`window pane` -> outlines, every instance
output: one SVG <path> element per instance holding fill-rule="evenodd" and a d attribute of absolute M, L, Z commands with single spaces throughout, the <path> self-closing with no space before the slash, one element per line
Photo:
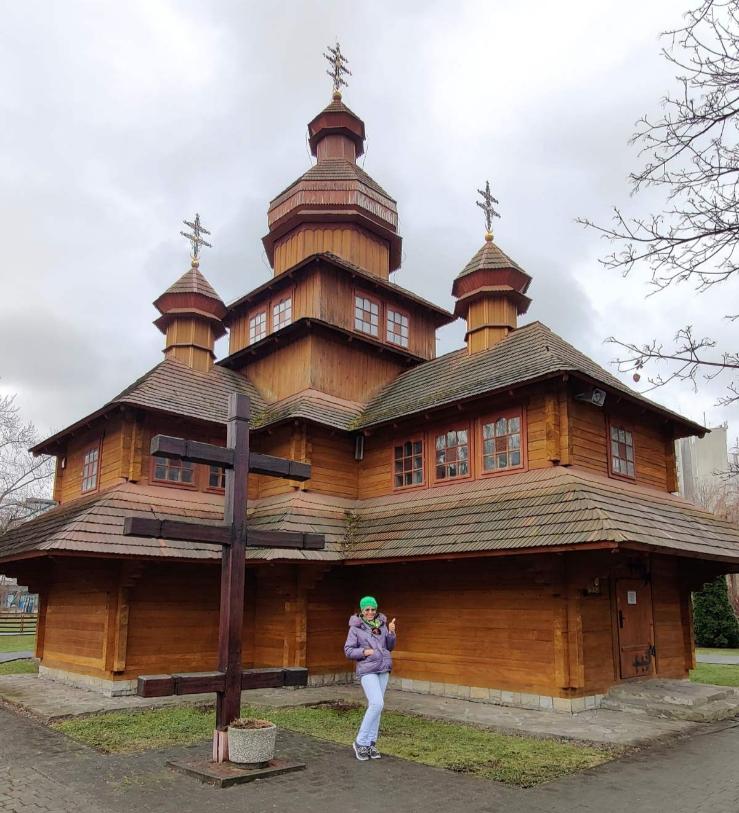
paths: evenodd
<path fill-rule="evenodd" d="M 439 435 L 436 439 L 436 450 L 444 449 L 446 446 L 446 435 Z"/>
<path fill-rule="evenodd" d="M 483 438 L 490 438 L 494 436 L 494 424 L 483 424 Z"/>
<path fill-rule="evenodd" d="M 437 466 L 436 469 L 436 475 L 437 479 L 443 479 L 445 476 L 445 468 L 442 464 L 442 466 Z"/>
<path fill-rule="evenodd" d="M 497 462 L 498 468 L 503 468 L 507 467 L 507 454 L 497 454 Z"/>
<path fill-rule="evenodd" d="M 413 450 L 414 454 L 421 454 L 422 452 L 422 441 L 418 441 L 413 443 Z"/>
<path fill-rule="evenodd" d="M 510 449 L 516 449 L 520 448 L 520 434 L 512 434 L 509 438 L 509 445 L 508 443 Z"/>
<path fill-rule="evenodd" d="M 508 433 L 515 433 L 520 431 L 520 417 L 516 417 L 508 420 Z"/>
<path fill-rule="evenodd" d="M 496 425 L 495 432 L 496 436 L 506 435 L 507 423 L 506 419 L 502 418 L 496 421 Z"/>
<path fill-rule="evenodd" d="M 517 466 L 521 464 L 521 456 L 519 451 L 515 451 L 510 454 L 510 466 Z"/>

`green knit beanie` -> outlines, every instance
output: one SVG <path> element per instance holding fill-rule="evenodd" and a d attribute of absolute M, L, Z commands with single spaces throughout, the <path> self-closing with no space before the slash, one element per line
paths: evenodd
<path fill-rule="evenodd" d="M 359 605 L 361 611 L 367 608 L 373 608 L 377 610 L 378 604 L 375 598 L 371 596 L 365 596 L 360 600 Z"/>

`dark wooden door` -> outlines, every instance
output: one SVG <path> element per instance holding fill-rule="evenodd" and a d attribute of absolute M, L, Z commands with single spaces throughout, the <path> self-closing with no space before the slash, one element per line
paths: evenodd
<path fill-rule="evenodd" d="M 620 665 L 621 678 L 650 676 L 654 674 L 653 639 L 653 620 L 651 586 L 640 579 L 621 579 L 616 582 Z"/>

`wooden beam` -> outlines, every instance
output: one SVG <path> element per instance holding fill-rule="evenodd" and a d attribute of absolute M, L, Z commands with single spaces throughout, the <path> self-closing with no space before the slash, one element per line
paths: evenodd
<path fill-rule="evenodd" d="M 137 695 L 141 697 L 159 697 L 223 691 L 225 683 L 225 673 L 220 670 L 210 672 L 150 675 L 142 675 L 137 678 Z M 308 671 L 303 667 L 277 667 L 275 668 L 265 668 L 245 669 L 241 671 L 241 690 L 264 688 L 279 688 L 285 686 L 307 686 Z"/>
<path fill-rule="evenodd" d="M 151 454 L 170 459 L 179 459 L 202 464 L 219 466 L 226 469 L 232 469 L 234 465 L 234 450 L 226 447 L 163 435 L 155 435 L 151 442 Z M 249 455 L 249 472 L 258 474 L 296 480 L 309 480 L 311 475 L 311 465 L 303 462 L 252 452 Z"/>
<path fill-rule="evenodd" d="M 231 544 L 231 532 L 228 526 L 221 524 L 212 525 L 176 520 L 160 520 L 148 517 L 126 517 L 124 521 L 124 535 L 184 541 L 200 542 L 227 546 Z M 325 547 L 325 539 L 324 535 L 299 532 L 286 532 L 246 528 L 247 540 L 245 544 L 249 547 L 268 547 L 286 549 L 297 549 L 320 550 Z"/>

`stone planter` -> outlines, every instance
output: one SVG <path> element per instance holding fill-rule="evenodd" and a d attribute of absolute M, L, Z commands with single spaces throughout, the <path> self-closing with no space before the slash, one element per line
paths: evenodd
<path fill-rule="evenodd" d="M 254 767 L 263 767 L 273 759 L 276 741 L 277 727 L 268 721 L 249 721 L 260 725 L 256 727 L 249 727 L 238 725 L 228 727 L 228 737 L 229 761 L 239 764 Z"/>

